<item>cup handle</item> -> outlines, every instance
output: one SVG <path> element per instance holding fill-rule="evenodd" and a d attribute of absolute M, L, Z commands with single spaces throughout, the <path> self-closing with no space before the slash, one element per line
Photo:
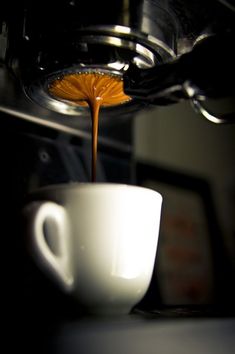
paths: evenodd
<path fill-rule="evenodd" d="M 37 202 L 32 202 L 24 208 L 24 213 L 27 223 L 27 231 L 28 245 L 30 248 L 30 252 L 38 265 L 42 269 L 50 275 L 50 276 L 64 291 L 69 292 L 72 290 L 74 281 L 72 271 L 70 252 L 70 234 L 68 218 L 66 211 L 63 207 L 53 202 L 45 201 L 39 201 Z M 46 224 L 54 226 L 45 231 Z"/>

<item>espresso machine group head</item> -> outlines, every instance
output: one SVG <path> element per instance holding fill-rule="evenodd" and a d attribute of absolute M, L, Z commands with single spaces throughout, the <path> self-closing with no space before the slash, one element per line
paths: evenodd
<path fill-rule="evenodd" d="M 151 104 L 157 105 L 174 103 L 187 98 L 191 99 L 195 106 L 208 97 L 214 97 L 229 94 L 233 91 L 232 79 L 234 75 L 232 51 L 232 43 L 235 12 L 231 1 L 223 1 L 201 0 L 197 1 L 175 0 L 122 0 L 91 2 L 86 0 L 38 1 L 21 0 L 16 3 L 11 1 L 4 6 L 0 20 L 0 41 L 1 45 L 0 60 L 19 82 L 25 95 L 34 102 L 50 110 L 69 115 L 84 115 L 84 109 L 69 102 L 59 100 L 51 96 L 48 88 L 50 83 L 68 73 L 97 72 L 119 76 L 124 79 L 124 91 L 133 98 L 128 103 L 108 109 L 116 115 L 133 113 Z"/>

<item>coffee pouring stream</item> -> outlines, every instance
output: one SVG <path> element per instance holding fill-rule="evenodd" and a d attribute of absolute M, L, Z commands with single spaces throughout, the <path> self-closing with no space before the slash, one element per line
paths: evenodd
<path fill-rule="evenodd" d="M 79 106 L 89 106 L 91 114 L 92 126 L 92 182 L 96 182 L 96 169 L 97 151 L 98 135 L 99 113 L 101 107 L 122 104 L 130 100 L 131 98 L 123 93 L 123 82 L 120 77 L 103 73 L 99 71 L 87 71 L 89 72 L 84 72 L 69 74 L 53 81 L 49 87 L 49 92 L 57 99 L 65 100 Z"/>

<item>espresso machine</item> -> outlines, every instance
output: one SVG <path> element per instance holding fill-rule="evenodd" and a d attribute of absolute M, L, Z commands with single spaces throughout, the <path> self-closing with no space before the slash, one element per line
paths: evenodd
<path fill-rule="evenodd" d="M 30 338 L 24 335 L 22 347 L 25 351 L 59 353 L 75 353 L 74 345 L 78 348 L 81 339 L 81 352 L 95 352 L 96 343 L 102 338 L 103 353 L 110 353 L 110 343 L 122 343 L 122 349 L 140 353 L 141 340 L 158 346 L 157 339 L 151 336 L 155 324 L 147 325 L 151 333 L 141 327 L 152 317 L 147 314 L 133 322 L 102 321 L 101 326 L 95 322 L 86 322 L 73 327 L 67 326 L 60 338 L 55 330 L 57 324 L 64 320 L 75 321 L 78 315 L 74 310 L 74 306 L 48 282 L 30 260 L 24 247 L 24 236 L 21 230 L 21 210 L 28 193 L 42 186 L 57 183 L 84 182 L 90 181 L 91 137 L 90 113 L 88 108 L 77 106 L 51 96 L 48 88 L 51 82 L 67 73 L 98 72 L 115 75 L 123 79 L 124 91 L 132 100 L 119 106 L 105 107 L 100 110 L 97 170 L 97 182 L 136 183 L 136 171 L 133 156 L 133 121 L 138 112 L 150 109 L 154 106 L 164 106 L 187 100 L 192 103 L 192 108 L 211 122 L 219 124 L 231 124 L 234 120 L 234 112 L 217 116 L 206 107 L 207 100 L 234 97 L 234 56 L 232 48 L 235 36 L 235 6 L 231 0 L 125 0 L 113 1 L 101 0 L 97 2 L 78 0 L 48 1 L 42 0 L 34 2 L 27 0 L 15 2 L 10 0 L 0 7 L 0 100 L 2 164 L 1 183 L 3 190 L 4 209 L 2 230 L 7 230 L 8 237 L 4 237 L 4 245 L 9 251 L 13 271 L 9 271 L 8 300 L 12 325 L 10 331 L 12 339 L 21 328 Z M 193 337 L 194 325 L 190 322 L 187 332 L 192 339 L 187 348 L 194 354 L 198 340 L 205 340 L 202 330 L 197 337 Z M 136 333 L 138 339 L 135 346 L 130 346 L 127 329 L 131 328 L 130 339 Z M 216 336 L 221 331 L 218 323 L 216 328 L 209 326 L 205 330 Z M 230 322 L 221 328 L 223 333 L 229 334 L 235 322 Z M 233 339 L 226 334 L 221 340 L 231 348 Z M 180 342 L 174 336 L 174 328 L 170 327 L 168 333 L 172 334 L 178 352 Z M 149 301 L 153 307 L 151 296 L 147 296 L 143 306 Z M 154 298 L 158 299 L 157 289 L 153 286 Z M 183 335 L 184 327 L 179 327 L 179 336 Z M 106 341 L 107 328 L 113 329 L 113 333 L 109 333 Z M 213 353 L 219 353 L 218 348 L 213 344 Z M 53 343 L 48 339 L 53 331 Z M 93 337 L 95 343 L 86 345 Z M 163 338 L 167 339 L 167 332 L 163 331 Z M 100 336 L 96 335 L 98 326 Z"/>
<path fill-rule="evenodd" d="M 66 102 L 58 101 L 49 94 L 48 86 L 53 80 L 67 73 L 91 71 L 95 69 L 101 72 L 119 75 L 124 78 L 124 89 L 133 99 L 123 107 L 115 107 L 107 112 L 101 112 L 101 116 L 130 116 L 150 104 L 163 105 L 174 103 L 182 99 L 191 99 L 196 110 L 200 109 L 205 99 L 223 97 L 234 93 L 232 68 L 234 59 L 231 48 L 234 37 L 234 5 L 229 1 L 188 2 L 183 0 L 130 1 L 114 1 L 111 9 L 107 1 L 102 1 L 98 4 L 93 4 L 90 12 L 90 5 L 82 1 L 63 1 L 59 4 L 41 1 L 33 6 L 29 0 L 6 4 L 1 12 L 1 50 L 0 57 L 2 65 L 8 70 L 2 74 L 2 86 L 14 91 L 7 94 L 10 101 L 18 85 L 25 99 L 14 98 L 12 104 L 3 96 L 2 101 L 2 110 L 8 106 L 16 106 L 15 111 L 27 111 L 28 115 L 18 115 L 30 121 L 30 113 L 35 104 L 48 110 L 37 115 L 42 125 L 50 125 L 54 122 L 77 129 L 78 120 L 82 129 L 87 112 Z M 55 118 L 54 111 L 67 117 Z M 209 115 L 201 108 L 201 112 L 209 120 Z M 230 117 L 225 117 L 223 121 L 229 121 Z M 219 118 L 214 122 L 223 123 Z M 71 120 L 71 116 L 81 117 Z"/>
<path fill-rule="evenodd" d="M 54 174 L 55 166 L 48 167 L 57 160 L 44 144 L 40 148 L 36 142 L 38 164 L 32 178 L 26 177 L 29 190 L 41 185 L 57 182 L 78 180 L 82 182 L 90 179 L 90 156 L 91 126 L 89 110 L 85 107 L 76 106 L 67 101 L 57 99 L 50 94 L 49 87 L 50 83 L 68 73 L 90 72 L 94 71 L 115 75 L 123 79 L 125 93 L 132 98 L 125 104 L 101 108 L 99 120 L 99 159 L 105 159 L 104 163 L 98 161 L 97 180 L 129 182 L 135 178 L 132 162 L 132 129 L 134 116 L 142 110 L 146 110 L 154 106 L 168 105 L 185 100 L 192 102 L 192 107 L 207 119 L 215 123 L 229 123 L 234 121 L 234 113 L 216 116 L 206 108 L 206 100 L 230 97 L 234 94 L 234 78 L 232 46 L 234 38 L 234 7 L 231 1 L 189 1 L 181 0 L 131 1 L 114 1 L 111 7 L 108 1 L 91 4 L 85 1 L 61 1 L 59 5 L 54 1 L 41 1 L 34 4 L 29 0 L 15 2 L 11 1 L 5 3 L 0 12 L 1 29 L 0 36 L 0 109 L 4 126 L 15 132 L 19 129 L 29 135 L 31 130 L 44 133 L 36 134 L 40 140 L 43 136 L 52 135 L 52 141 L 59 141 L 59 154 L 66 171 Z M 68 151 L 71 140 L 78 148 L 75 153 Z M 39 177 L 42 167 L 43 182 Z"/>

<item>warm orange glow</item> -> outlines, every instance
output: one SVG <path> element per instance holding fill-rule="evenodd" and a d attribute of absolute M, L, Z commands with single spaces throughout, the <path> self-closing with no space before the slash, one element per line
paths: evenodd
<path fill-rule="evenodd" d="M 81 106 L 94 105 L 96 100 L 100 106 L 108 106 L 120 104 L 130 100 L 130 97 L 124 94 L 123 87 L 123 82 L 118 76 L 114 76 L 100 73 L 77 73 L 73 74 L 69 74 L 65 75 L 61 78 L 53 81 L 49 88 L 49 91 L 54 97 L 62 99 L 73 102 Z"/>
<path fill-rule="evenodd" d="M 100 73 L 96 73 L 76 73 L 64 75 L 63 77 L 52 82 L 49 88 L 49 92 L 56 98 L 65 100 L 81 106 L 89 106 L 92 118 L 92 181 L 95 181 L 96 175 L 97 145 L 98 135 L 98 129 L 99 111 L 101 106 L 109 106 L 121 104 L 130 100 L 130 97 L 126 95 L 123 90 L 123 81 L 117 76 Z"/>

